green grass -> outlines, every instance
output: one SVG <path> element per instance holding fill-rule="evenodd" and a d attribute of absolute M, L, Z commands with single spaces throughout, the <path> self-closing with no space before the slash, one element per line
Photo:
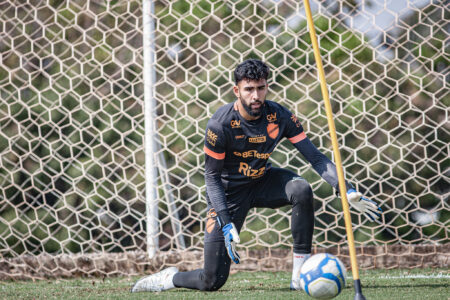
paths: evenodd
<path fill-rule="evenodd" d="M 81 279 L 37 281 L 0 282 L 0 299 L 296 299 L 311 299 L 303 292 L 289 291 L 290 273 L 286 272 L 240 272 L 230 276 L 225 286 L 217 292 L 205 292 L 183 289 L 178 289 L 157 293 L 144 293 L 130 294 L 129 289 L 138 278 L 134 277 L 130 278 Z M 436 300 L 449 299 L 450 293 L 450 271 L 446 269 L 415 269 L 413 270 L 383 270 L 361 271 L 361 279 L 363 286 L 363 293 L 367 299 L 405 299 Z M 354 294 L 352 280 L 349 276 L 346 289 L 335 299 L 353 299 Z M 419 278 L 423 275 L 434 277 L 432 278 Z"/>

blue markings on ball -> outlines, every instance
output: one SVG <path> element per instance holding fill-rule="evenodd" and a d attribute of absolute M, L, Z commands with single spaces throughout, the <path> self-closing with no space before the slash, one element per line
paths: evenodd
<path fill-rule="evenodd" d="M 339 275 L 341 281 L 342 279 L 342 283 L 345 284 L 345 276 L 341 266 L 338 262 L 339 261 L 336 261 L 336 265 L 338 270 L 339 270 Z M 340 290 L 339 291 L 340 293 Z"/>
<path fill-rule="evenodd" d="M 329 273 L 323 273 L 321 277 L 331 280 L 335 282 L 338 288 L 338 293 L 340 293 L 341 289 L 341 283 L 338 277 L 333 274 Z"/>
<path fill-rule="evenodd" d="M 338 290 L 336 294 L 339 294 L 344 286 L 345 280 L 344 273 L 341 266 L 338 261 L 338 259 L 334 256 L 329 254 L 325 254 L 325 256 L 315 268 L 305 273 L 300 273 L 300 277 L 304 282 L 304 290 L 308 295 L 312 296 L 309 289 L 309 285 L 313 282 L 321 278 L 325 278 L 325 279 L 333 281 L 336 285 Z M 332 260 L 340 274 L 336 274 L 328 273 L 323 271 L 323 267 L 327 265 Z"/>

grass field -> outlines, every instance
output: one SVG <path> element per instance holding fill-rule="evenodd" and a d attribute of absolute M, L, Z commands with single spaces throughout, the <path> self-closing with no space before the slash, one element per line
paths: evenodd
<path fill-rule="evenodd" d="M 239 272 L 231 276 L 224 287 L 216 292 L 202 292 L 184 289 L 178 289 L 157 293 L 146 293 L 130 294 L 129 289 L 139 277 L 125 278 L 85 279 L 38 281 L 0 282 L 0 299 L 296 299 L 312 299 L 303 292 L 289 291 L 290 273 L 284 272 Z M 418 269 L 414 270 L 383 270 L 361 271 L 361 278 L 363 285 L 363 292 L 367 299 L 408 299 L 435 300 L 450 299 L 450 271 L 446 269 Z M 348 283 L 346 288 L 336 299 L 353 299 L 354 294 L 352 285 Z M 352 279 L 348 276 L 348 281 L 352 284 Z"/>

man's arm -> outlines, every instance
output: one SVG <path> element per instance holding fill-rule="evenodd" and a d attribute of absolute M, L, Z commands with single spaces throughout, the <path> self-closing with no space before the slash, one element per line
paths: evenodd
<path fill-rule="evenodd" d="M 219 217 L 219 222 L 221 223 L 221 227 L 230 222 L 230 218 L 228 210 L 224 188 L 221 179 L 222 170 L 224 165 L 226 142 L 226 138 L 221 124 L 214 119 L 210 119 L 206 127 L 204 147 L 205 157 L 205 177 L 206 191 L 212 205 Z"/>
<path fill-rule="evenodd" d="M 311 164 L 317 173 L 327 182 L 332 186 L 339 192 L 339 186 L 337 173 L 336 166 L 325 155 L 321 153 L 309 139 L 305 134 L 303 139 L 293 144 L 299 151 Z M 355 188 L 351 184 L 346 181 L 347 190 Z"/>
<path fill-rule="evenodd" d="M 224 162 L 225 153 L 218 153 L 214 152 L 205 146 L 204 148 L 205 152 L 205 177 L 206 191 L 210 200 L 212 205 L 219 217 L 219 221 L 222 226 L 231 222 L 226 201 L 225 193 L 223 185 L 221 179 L 221 175 Z"/>
<path fill-rule="evenodd" d="M 321 153 L 307 137 L 303 132 L 296 137 L 289 139 L 299 151 L 312 165 L 318 174 L 339 192 L 339 187 L 336 167 L 325 155 Z M 381 217 L 382 210 L 377 203 L 362 196 L 362 194 L 356 191 L 352 185 L 346 181 L 347 195 L 347 199 L 351 206 L 365 215 L 373 221 Z"/>
<path fill-rule="evenodd" d="M 302 125 L 297 117 L 285 108 L 283 108 L 284 119 L 286 123 L 286 127 L 284 135 L 311 164 L 316 172 L 327 182 L 339 192 L 338 176 L 335 165 L 323 154 L 319 151 L 306 135 Z M 353 186 L 347 182 L 346 183 L 347 190 L 353 188 Z"/>
<path fill-rule="evenodd" d="M 206 191 L 211 203 L 217 214 L 217 219 L 223 233 L 228 254 L 231 259 L 238 264 L 240 261 L 240 257 L 236 250 L 236 243 L 240 242 L 238 231 L 232 221 L 228 210 L 224 188 L 221 180 L 221 176 L 225 157 L 225 137 L 221 127 L 215 120 L 211 119 L 208 123 L 206 131 L 204 151 L 205 151 L 205 175 Z"/>

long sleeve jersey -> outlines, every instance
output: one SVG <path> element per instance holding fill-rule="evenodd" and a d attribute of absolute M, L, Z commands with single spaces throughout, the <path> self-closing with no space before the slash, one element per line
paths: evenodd
<path fill-rule="evenodd" d="M 272 165 L 267 161 L 277 145 L 283 138 L 287 138 L 299 151 L 306 159 L 320 176 L 338 191 L 338 179 L 335 165 L 313 145 L 306 135 L 298 118 L 286 108 L 272 101 L 265 100 L 261 117 L 253 121 L 248 121 L 240 115 L 236 102 L 225 105 L 218 109 L 209 121 L 206 128 L 204 149 L 205 153 L 205 179 L 208 204 L 213 207 L 220 217 L 223 224 L 229 223 L 228 207 L 226 195 L 236 189 L 245 188 L 254 181 L 262 177 Z M 348 188 L 352 187 L 349 183 L 345 183 Z"/>

